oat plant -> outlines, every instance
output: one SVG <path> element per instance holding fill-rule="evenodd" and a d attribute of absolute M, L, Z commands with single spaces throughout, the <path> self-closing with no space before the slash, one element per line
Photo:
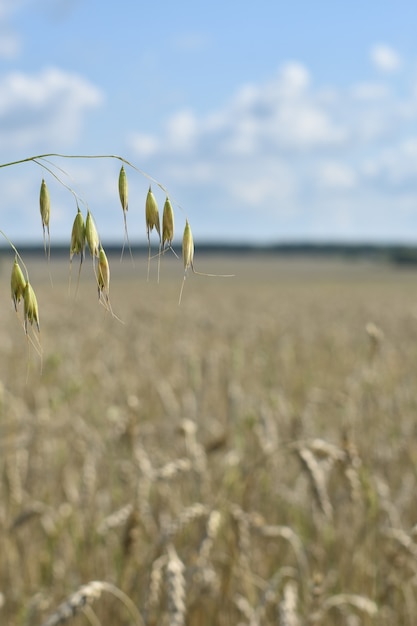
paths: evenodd
<path fill-rule="evenodd" d="M 157 257 L 158 261 L 157 282 L 160 278 L 160 260 L 165 251 L 170 250 L 179 258 L 173 247 L 174 233 L 174 204 L 183 212 L 182 207 L 170 197 L 168 191 L 162 184 L 119 155 L 69 155 L 54 153 L 49 153 L 0 164 L 0 169 L 30 163 L 41 167 L 43 175 L 40 186 L 39 202 L 43 234 L 44 251 L 49 263 L 51 256 L 51 245 L 50 226 L 54 216 L 51 207 L 51 198 L 47 179 L 64 187 L 74 199 L 76 206 L 76 213 L 69 239 L 69 293 L 71 289 L 72 263 L 75 255 L 80 257 L 75 298 L 77 295 L 86 246 L 90 253 L 99 301 L 113 317 L 117 317 L 113 312 L 109 297 L 110 277 L 110 267 L 99 232 L 96 218 L 88 204 L 68 182 L 69 174 L 56 162 L 60 160 L 88 160 L 107 159 L 121 162 L 117 185 L 124 221 L 124 237 L 121 255 L 121 261 L 127 244 L 133 263 L 133 258 L 127 226 L 127 214 L 129 206 L 127 168 L 149 180 L 149 187 L 145 203 L 146 233 L 148 244 L 147 279 L 149 282 L 151 257 L 151 233 L 155 230 L 159 240 Z M 23 328 L 28 337 L 29 326 L 40 331 L 38 302 L 27 272 L 24 277 L 19 265 L 22 259 L 15 246 L 8 238 L 6 234 L 0 231 L 15 253 L 15 261 L 12 274 L 12 300 L 17 313 L 20 300 L 24 302 L 23 319 Z M 189 268 L 193 273 L 209 276 L 215 275 L 197 272 L 194 267 L 194 242 L 188 218 L 185 218 L 185 226 L 182 247 L 184 274 L 179 300 L 181 302 L 184 284 Z M 165 194 L 165 200 L 161 223 L 157 201 L 152 188 L 157 188 Z M 39 337 L 30 339 L 40 352 Z"/>

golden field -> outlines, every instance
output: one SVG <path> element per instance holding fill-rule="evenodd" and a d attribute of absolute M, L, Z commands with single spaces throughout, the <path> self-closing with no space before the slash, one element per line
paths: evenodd
<path fill-rule="evenodd" d="M 196 257 L 196 269 L 202 272 L 235 274 L 234 279 L 191 275 L 186 280 L 181 308 L 177 302 L 182 279 L 181 262 L 164 257 L 159 285 L 156 281 L 156 264 L 153 260 L 150 283 L 146 282 L 146 258 L 136 258 L 134 268 L 127 254 L 122 262 L 111 258 L 111 304 L 121 324 L 99 305 L 90 258 L 86 259 L 77 298 L 73 296 L 78 266 L 74 260 L 71 297 L 68 293 L 68 264 L 61 261 L 27 260 L 32 283 L 37 295 L 41 321 L 42 363 L 26 339 L 10 300 L 9 280 L 12 261 L 3 260 L 0 275 L 3 297 L 0 309 L 0 623 L 9 626 L 34 626 L 59 624 L 231 626 L 238 625 L 416 625 L 417 614 L 417 273 L 387 265 L 259 256 Z"/>

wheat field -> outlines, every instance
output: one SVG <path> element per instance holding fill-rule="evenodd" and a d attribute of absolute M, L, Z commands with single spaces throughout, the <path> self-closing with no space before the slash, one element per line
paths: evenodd
<path fill-rule="evenodd" d="M 164 257 L 157 285 L 155 264 L 146 282 L 146 260 L 111 259 L 111 305 L 120 322 L 99 306 L 90 259 L 85 261 L 78 293 L 74 298 L 77 266 L 73 266 L 72 295 L 68 297 L 68 265 L 51 257 L 50 269 L 45 260 L 28 263 L 39 304 L 43 363 L 30 348 L 11 303 L 9 281 L 12 261 L 2 260 L 0 278 L 3 296 L 0 311 L 0 624 L 11 626 L 36 626 L 60 624 L 190 626 L 415 625 L 417 618 L 417 274 L 382 264 L 254 256 L 196 259 L 199 271 L 236 274 L 233 279 L 188 276 L 179 308 L 177 299 L 182 279 L 181 262 Z"/>

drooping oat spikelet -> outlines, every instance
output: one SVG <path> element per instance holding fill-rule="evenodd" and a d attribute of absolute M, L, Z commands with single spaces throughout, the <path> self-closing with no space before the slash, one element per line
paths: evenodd
<path fill-rule="evenodd" d="M 186 220 L 183 236 L 182 245 L 182 253 L 184 268 L 184 275 L 181 287 L 178 304 L 181 305 L 182 294 L 188 270 L 190 268 L 194 271 L 193 261 L 194 257 L 194 245 L 192 233 L 188 220 Z"/>
<path fill-rule="evenodd" d="M 187 218 L 184 230 L 182 244 L 182 253 L 184 268 L 184 275 L 179 298 L 179 306 L 181 303 L 182 294 L 188 270 L 191 268 L 192 272 L 201 276 L 225 278 L 233 277 L 233 274 L 213 274 L 196 271 L 194 267 L 194 243 L 191 228 Z"/>
<path fill-rule="evenodd" d="M 124 221 L 125 235 L 122 251 L 121 257 L 123 257 L 124 250 L 126 241 L 127 242 L 129 249 L 131 257 L 132 257 L 131 249 L 129 239 L 127 225 L 128 198 L 128 182 L 126 172 L 123 165 L 122 165 L 120 170 L 118 182 L 119 196 L 123 212 Z"/>
<path fill-rule="evenodd" d="M 11 274 L 11 294 L 15 309 L 17 312 L 17 306 L 24 294 L 26 283 L 23 273 L 18 263 L 17 256 L 15 258 Z"/>
<path fill-rule="evenodd" d="M 146 201 L 146 224 L 148 240 L 150 238 L 150 234 L 154 227 L 161 238 L 160 228 L 160 224 L 159 213 L 157 202 L 150 186 L 147 194 Z"/>
<path fill-rule="evenodd" d="M 35 321 L 38 331 L 40 330 L 39 321 L 39 316 L 38 305 L 35 293 L 29 281 L 27 281 L 24 290 L 23 294 L 24 304 L 24 325 L 26 333 L 28 332 L 27 326 L 29 322 L 32 326 Z"/>
<path fill-rule="evenodd" d="M 112 308 L 109 295 L 110 275 L 110 268 L 106 254 L 101 244 L 100 243 L 99 252 L 99 258 L 97 272 L 97 280 L 99 301 L 111 314 L 116 319 L 121 322 L 121 321 L 113 311 Z"/>
<path fill-rule="evenodd" d="M 110 274 L 110 270 L 108 261 L 104 249 L 100 244 L 99 253 L 99 259 L 97 277 L 98 287 L 98 291 L 99 299 L 105 298 L 103 299 L 107 304 L 109 301 L 109 294 Z"/>
<path fill-rule="evenodd" d="M 174 214 L 172 206 L 168 196 L 165 201 L 163 212 L 162 227 L 162 247 L 164 248 L 166 243 L 168 247 L 171 247 L 174 234 Z"/>
<path fill-rule="evenodd" d="M 183 563 L 180 559 L 173 545 L 169 545 L 167 550 L 168 556 L 168 560 L 166 568 L 167 586 L 169 621 L 169 626 L 182 626 L 185 624 L 186 610 L 185 597 L 186 599 L 186 589 L 184 573 L 185 567 Z"/>
<path fill-rule="evenodd" d="M 128 184 L 127 177 L 123 164 L 120 171 L 118 183 L 120 202 L 121 200 L 122 209 L 124 213 L 128 211 Z"/>
<path fill-rule="evenodd" d="M 100 242 L 96 226 L 93 218 L 90 211 L 88 209 L 86 218 L 85 229 L 85 238 L 87 242 L 90 251 L 90 255 L 94 258 L 95 257 L 99 258 L 99 248 Z"/>
<path fill-rule="evenodd" d="M 80 263 L 77 281 L 77 292 L 78 288 L 82 265 L 84 258 L 86 238 L 86 229 L 83 216 L 78 206 L 77 214 L 74 220 L 71 234 L 70 249 L 70 263 L 69 288 L 71 284 L 72 266 L 72 259 L 75 254 L 80 254 Z"/>
<path fill-rule="evenodd" d="M 81 254 L 81 263 L 82 263 L 84 256 L 86 237 L 86 229 L 83 217 L 81 212 L 79 208 L 78 208 L 76 216 L 74 220 L 72 229 L 70 247 L 70 262 L 75 254 Z"/>
<path fill-rule="evenodd" d="M 42 222 L 45 254 L 46 254 L 46 244 L 45 231 L 47 232 L 48 238 L 48 259 L 50 255 L 50 234 L 49 230 L 50 216 L 50 197 L 48 188 L 44 179 L 42 179 L 41 187 L 40 192 L 40 210 Z"/>
<path fill-rule="evenodd" d="M 185 272 L 190 268 L 193 269 L 194 249 L 194 245 L 192 233 L 188 220 L 186 220 L 186 224 L 184 229 L 182 245 L 182 254 Z"/>
<path fill-rule="evenodd" d="M 146 226 L 148 242 L 148 263 L 147 278 L 149 281 L 150 259 L 151 249 L 150 238 L 150 234 L 154 227 L 157 232 L 159 236 L 160 244 L 160 250 L 162 245 L 160 227 L 160 223 L 159 212 L 157 202 L 150 185 L 149 188 L 146 199 L 145 211 L 146 213 Z M 158 281 L 159 279 L 159 261 L 158 263 Z"/>

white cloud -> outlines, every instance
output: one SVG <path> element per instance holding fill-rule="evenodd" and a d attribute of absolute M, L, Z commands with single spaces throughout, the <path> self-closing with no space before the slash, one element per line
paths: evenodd
<path fill-rule="evenodd" d="M 154 136 L 146 133 L 133 133 L 130 138 L 129 143 L 132 149 L 135 153 L 140 159 L 145 158 L 151 157 L 157 153 L 159 149 L 159 143 L 158 139 Z"/>
<path fill-rule="evenodd" d="M 191 155 L 191 152 L 213 152 L 225 157 L 241 158 L 258 153 L 276 153 L 284 150 L 301 151 L 314 149 L 319 146 L 330 146 L 342 144 L 346 138 L 346 129 L 320 100 L 320 95 L 311 90 L 309 73 L 304 66 L 292 62 L 284 65 L 275 77 L 266 84 L 257 85 L 253 84 L 245 85 L 219 110 L 199 118 L 189 109 L 178 111 L 166 121 L 164 138 L 152 138 L 148 136 L 145 145 L 152 146 L 153 155 L 165 156 L 175 154 Z M 142 139 L 143 133 L 133 133 L 129 143 L 137 146 L 139 156 L 144 154 L 137 140 L 138 136 Z M 155 152 L 159 145 L 159 153 Z"/>
<path fill-rule="evenodd" d="M 268 143 L 276 149 L 307 149 L 317 145 L 338 142 L 344 139 L 345 131 L 336 121 L 331 119 L 313 91 L 310 87 L 311 81 L 309 72 L 302 64 L 291 62 L 283 65 L 275 78 L 265 84 L 244 86 L 224 109 L 226 126 L 230 129 L 229 135 L 233 138 L 235 144 L 239 148 L 242 143 L 248 145 L 248 139 L 252 140 L 252 145 L 264 148 Z M 238 143 L 234 134 L 239 137 Z"/>
<path fill-rule="evenodd" d="M 387 45 L 383 44 L 377 44 L 372 47 L 371 52 L 371 59 L 376 68 L 384 72 L 393 72 L 399 69 L 401 65 L 401 57 L 394 49 Z"/>
<path fill-rule="evenodd" d="M 292 168 L 282 160 L 275 160 L 268 163 L 262 161 L 257 168 L 246 166 L 242 176 L 231 175 L 223 184 L 224 188 L 230 196 L 234 204 L 240 207 L 248 207 L 253 210 L 262 209 L 264 216 L 276 211 L 279 206 L 291 201 L 296 193 L 296 180 Z M 232 167 L 228 170 L 232 173 Z"/>
<path fill-rule="evenodd" d="M 360 81 L 347 87 L 317 86 L 309 72 L 301 63 L 285 63 L 268 82 L 244 84 L 219 108 L 201 116 L 191 109 L 180 110 L 168 119 L 160 134 L 153 136 L 136 134 L 137 155 L 149 160 L 143 164 L 147 171 L 154 171 L 157 165 L 160 177 L 182 204 L 199 205 L 204 201 L 205 236 L 209 215 L 212 222 L 237 214 L 255 222 L 253 236 L 265 229 L 266 219 L 270 227 L 286 233 L 287 224 L 304 216 L 305 223 L 296 225 L 320 236 L 332 231 L 366 232 L 366 214 L 375 220 L 372 207 L 389 206 L 389 198 L 400 192 L 399 206 L 410 207 L 410 198 L 417 196 L 417 141 L 413 132 L 417 119 L 417 93 L 412 84 L 400 92 L 387 74 L 377 81 Z M 258 210 L 265 224 L 259 225 Z M 391 231 L 385 225 L 385 234 Z"/>
<path fill-rule="evenodd" d="M 317 182 L 319 186 L 330 189 L 337 189 L 346 190 L 354 188 L 357 183 L 357 177 L 352 167 L 337 161 L 324 161 L 317 166 Z"/>
<path fill-rule="evenodd" d="M 65 72 L 56 68 L 50 68 L 33 75 L 15 71 L 0 78 L 0 140 L 3 150 L 12 148 L 27 148 L 37 143 L 41 145 L 49 145 L 50 143 L 69 144 L 76 140 L 81 130 L 86 110 L 99 106 L 103 98 L 101 91 L 80 75 Z"/>
<path fill-rule="evenodd" d="M 351 90 L 351 95 L 354 100 L 363 101 L 378 101 L 382 100 L 386 98 L 390 95 L 390 91 L 387 85 L 382 83 L 372 82 L 361 82 L 354 85 Z"/>
<path fill-rule="evenodd" d="M 192 111 L 188 110 L 184 110 L 175 114 L 170 118 L 168 120 L 166 125 L 167 135 L 168 149 L 180 152 L 188 152 L 193 150 L 198 132 L 198 121 Z"/>
<path fill-rule="evenodd" d="M 385 189 L 389 188 L 393 191 L 399 188 L 408 189 L 415 187 L 417 192 L 417 136 L 412 136 L 395 143 L 386 146 L 372 157 L 365 160 L 363 164 L 363 172 L 367 179 L 372 181 L 376 184 Z"/>
<path fill-rule="evenodd" d="M 302 64 L 297 62 L 286 62 L 281 68 L 277 85 L 282 97 L 288 98 L 295 97 L 306 91 L 310 83 L 310 74 L 306 67 Z"/>

